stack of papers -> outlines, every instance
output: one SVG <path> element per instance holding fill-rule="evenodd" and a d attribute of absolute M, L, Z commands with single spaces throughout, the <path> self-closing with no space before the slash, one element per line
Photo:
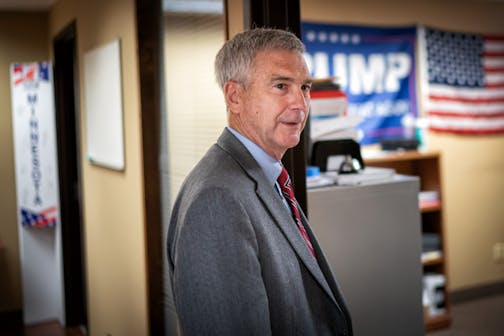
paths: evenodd
<path fill-rule="evenodd" d="M 306 185 L 308 189 L 313 188 L 327 186 L 333 185 L 335 184 L 335 180 L 333 176 L 324 174 L 308 177 L 307 176 Z"/>
<path fill-rule="evenodd" d="M 325 118 L 311 118 L 310 123 L 310 136 L 313 141 L 326 140 L 345 139 L 349 138 L 358 141 L 358 135 L 355 127 L 362 121 L 362 117 L 358 116 L 337 116 L 339 117 Z"/>
<path fill-rule="evenodd" d="M 439 191 L 420 191 L 419 194 L 419 204 L 421 208 L 425 207 L 438 206 L 440 205 Z"/>
<path fill-rule="evenodd" d="M 388 181 L 393 179 L 395 175 L 395 170 L 390 168 L 371 167 L 367 167 L 362 169 L 356 173 L 350 174 L 338 174 L 336 181 L 338 185 L 354 185 L 374 183 L 379 182 Z"/>
<path fill-rule="evenodd" d="M 422 235 L 422 253 L 421 258 L 422 262 L 435 261 L 442 257 L 441 246 L 441 237 L 439 233 L 424 232 Z"/>

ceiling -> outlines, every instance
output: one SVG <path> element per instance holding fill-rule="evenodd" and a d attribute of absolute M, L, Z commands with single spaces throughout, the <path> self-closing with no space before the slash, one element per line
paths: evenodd
<path fill-rule="evenodd" d="M 58 0 L 0 0 L 0 10 L 25 10 L 29 11 L 38 10 L 47 10 Z"/>
<path fill-rule="evenodd" d="M 186 11 L 193 12 L 222 12 L 222 0 L 162 0 L 164 11 L 169 11 L 182 12 Z M 0 0 L 0 10 L 25 10 L 29 11 L 38 10 L 48 10 L 57 0 Z M 469 2 L 504 2 L 504 0 L 469 0 Z M 451 0 L 443 0 L 447 2 Z"/>
<path fill-rule="evenodd" d="M 162 0 L 164 11 L 179 12 L 186 12 L 217 13 L 222 13 L 223 4 L 223 0 Z M 3 10 L 29 11 L 38 10 L 42 11 L 47 10 L 58 0 L 0 0 L 0 11 Z"/>

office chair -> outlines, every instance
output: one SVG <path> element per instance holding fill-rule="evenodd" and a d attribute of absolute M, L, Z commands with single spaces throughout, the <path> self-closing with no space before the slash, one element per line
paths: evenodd
<path fill-rule="evenodd" d="M 360 169 L 364 169 L 364 163 L 361 156 L 360 148 L 360 144 L 352 139 L 340 139 L 336 140 L 327 140 L 317 141 L 313 144 L 310 164 L 319 167 L 321 172 L 327 172 L 327 165 L 329 157 L 339 155 L 346 156 L 344 157 L 350 156 L 352 160 L 356 159 L 360 165 Z M 347 169 L 348 167 L 342 165 L 341 169 Z"/>

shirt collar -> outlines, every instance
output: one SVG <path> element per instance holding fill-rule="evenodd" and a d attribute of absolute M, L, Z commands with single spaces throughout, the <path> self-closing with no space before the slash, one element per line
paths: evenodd
<path fill-rule="evenodd" d="M 246 137 L 241 134 L 229 126 L 227 128 L 247 149 L 262 169 L 265 174 L 267 179 L 271 186 L 274 186 L 280 174 L 282 169 L 281 162 L 275 159 L 269 155 L 259 146 Z"/>

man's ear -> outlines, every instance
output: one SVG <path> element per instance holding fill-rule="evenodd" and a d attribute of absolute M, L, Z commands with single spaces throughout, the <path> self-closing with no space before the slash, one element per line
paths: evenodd
<path fill-rule="evenodd" d="M 240 83 L 233 81 L 227 81 L 224 85 L 224 94 L 226 102 L 228 109 L 231 113 L 239 113 L 241 108 L 241 100 L 242 86 Z"/>

